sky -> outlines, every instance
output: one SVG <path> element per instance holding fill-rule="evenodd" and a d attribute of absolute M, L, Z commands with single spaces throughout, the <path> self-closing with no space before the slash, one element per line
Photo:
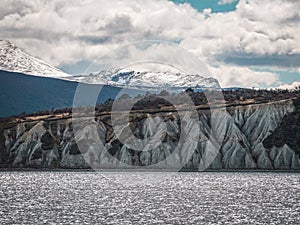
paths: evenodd
<path fill-rule="evenodd" d="M 0 15 L 0 39 L 9 40 L 25 51 L 67 72 L 74 74 L 82 74 L 90 64 L 97 62 L 126 45 L 125 63 L 132 62 L 149 57 L 161 61 L 185 63 L 186 68 L 194 68 L 193 72 L 198 69 L 194 60 L 194 56 L 207 66 L 212 75 L 218 79 L 222 87 L 258 87 L 262 88 L 281 87 L 287 87 L 298 84 L 300 77 L 300 1 L 292 0 L 175 0 L 153 0 L 149 1 L 135 0 L 116 0 L 112 1 L 100 0 L 55 0 L 51 1 L 41 0 L 1 0 Z M 138 48 L 134 43 L 146 40 L 155 40 L 162 42 L 149 47 Z M 189 58 L 179 57 L 182 49 L 192 54 Z M 120 66 L 120 57 L 114 58 L 115 64 Z"/>
<path fill-rule="evenodd" d="M 174 3 L 178 4 L 182 4 L 186 3 L 190 4 L 193 8 L 197 9 L 200 13 L 205 9 L 211 9 L 213 13 L 224 12 L 234 11 L 238 2 L 238 0 L 222 0 L 224 1 L 218 0 L 177 0 L 173 0 Z"/>

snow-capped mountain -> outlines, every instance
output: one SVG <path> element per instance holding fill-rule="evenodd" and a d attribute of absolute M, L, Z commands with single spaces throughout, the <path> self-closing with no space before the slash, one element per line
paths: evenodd
<path fill-rule="evenodd" d="M 58 78 L 69 77 L 72 75 L 67 74 L 60 70 L 46 63 L 41 60 L 26 53 L 10 42 L 6 40 L 0 40 L 0 70 L 12 72 L 17 72 L 25 74 L 40 76 Z"/>
<path fill-rule="evenodd" d="M 91 75 L 74 76 L 67 74 L 60 70 L 46 63 L 41 60 L 26 53 L 10 42 L 6 40 L 0 40 L 0 70 L 44 77 L 61 78 L 69 80 L 92 84 L 101 84 L 122 87 L 134 88 L 138 89 L 142 88 L 146 90 L 151 89 L 158 90 L 162 89 L 171 90 L 180 90 L 188 88 L 200 89 L 205 88 L 220 88 L 219 82 L 216 79 L 204 77 L 198 74 L 191 74 L 189 75 L 171 72 L 133 71 L 121 69 L 112 69 L 90 74 Z"/>
<path fill-rule="evenodd" d="M 165 72 L 153 72 L 145 71 L 141 72 L 135 71 L 128 71 L 120 69 L 112 69 L 103 71 L 84 76 L 76 76 L 69 78 L 81 82 L 90 83 L 111 85 L 116 86 L 122 86 L 134 88 L 157 89 L 180 89 L 193 88 L 197 89 L 206 88 L 220 88 L 219 82 L 216 79 L 204 77 L 198 74 L 190 74 L 188 75 L 179 73 Z"/>

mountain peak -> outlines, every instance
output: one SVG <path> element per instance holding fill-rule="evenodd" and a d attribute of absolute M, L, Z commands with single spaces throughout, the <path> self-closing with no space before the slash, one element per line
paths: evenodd
<path fill-rule="evenodd" d="M 25 74 L 38 76 L 51 77 L 59 78 L 71 76 L 62 71 L 50 65 L 35 57 L 34 57 L 23 51 L 8 40 L 0 40 L 0 70 L 4 70 L 4 71 L 24 73 Z"/>
<path fill-rule="evenodd" d="M 8 40 L 0 40 L 0 48 L 16 48 L 16 46 Z"/>

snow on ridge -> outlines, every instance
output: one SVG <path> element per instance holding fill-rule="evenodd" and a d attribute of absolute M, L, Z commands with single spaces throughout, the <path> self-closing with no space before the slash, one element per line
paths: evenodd
<path fill-rule="evenodd" d="M 75 76 L 71 79 L 81 82 L 87 83 L 102 84 L 117 86 L 124 86 L 133 88 L 135 87 L 167 89 L 177 88 L 181 89 L 182 88 L 220 88 L 219 82 L 216 79 L 202 76 L 198 74 L 190 74 L 188 75 L 179 73 L 175 73 L 166 71 L 162 72 L 138 71 L 119 69 L 113 69 L 99 72 L 83 76 Z"/>
<path fill-rule="evenodd" d="M 71 80 L 85 83 L 98 84 L 135 88 L 156 89 L 185 89 L 190 87 L 195 89 L 208 88 L 220 88 L 219 82 L 215 79 L 202 76 L 198 74 L 192 74 L 188 75 L 179 73 L 169 72 L 137 71 L 114 68 L 104 71 L 93 73 L 89 75 L 79 76 L 72 76 L 46 63 L 41 60 L 26 53 L 10 42 L 5 40 L 0 40 L 0 70 L 15 72 L 44 77 L 50 77 Z"/>
<path fill-rule="evenodd" d="M 32 75 L 45 77 L 62 78 L 67 77 L 72 76 L 48 64 L 41 60 L 26 53 L 10 42 L 6 40 L 0 40 L 0 70 L 3 70 L 11 72 L 17 72 Z"/>

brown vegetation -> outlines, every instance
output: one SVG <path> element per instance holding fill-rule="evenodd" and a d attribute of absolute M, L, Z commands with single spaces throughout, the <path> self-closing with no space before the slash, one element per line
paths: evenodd
<path fill-rule="evenodd" d="M 146 111 L 148 112 L 160 110 L 165 111 L 173 111 L 175 110 L 174 106 L 180 105 L 184 105 L 186 100 L 185 94 L 188 94 L 196 107 L 200 109 L 209 107 L 209 103 L 206 97 L 206 92 L 195 92 L 190 88 L 184 92 L 178 93 L 169 93 L 165 90 L 158 94 L 154 94 L 148 93 L 144 96 L 137 96 L 133 98 L 127 95 L 124 95 L 117 99 L 108 99 L 102 104 L 98 104 L 95 106 L 90 106 L 78 108 L 75 111 L 86 112 L 95 112 L 96 115 L 108 113 L 112 110 L 113 104 L 117 104 L 118 110 L 122 111 L 127 109 L 128 105 L 133 104 L 132 111 Z M 258 104 L 289 99 L 298 98 L 300 93 L 300 86 L 291 91 L 275 89 L 271 90 L 240 89 L 230 90 L 222 90 L 222 94 L 224 98 L 224 101 L 215 103 L 215 105 L 219 104 L 221 106 L 234 106 L 241 105 Z M 0 118 L 0 124 L 5 124 L 13 122 L 13 123 L 26 121 L 47 120 L 52 120 L 71 117 L 73 109 L 71 108 L 65 108 L 61 109 L 55 109 L 39 111 L 34 113 L 22 113 L 18 115 L 4 118 Z M 219 93 L 220 94 L 221 90 L 207 90 L 211 95 Z"/>

